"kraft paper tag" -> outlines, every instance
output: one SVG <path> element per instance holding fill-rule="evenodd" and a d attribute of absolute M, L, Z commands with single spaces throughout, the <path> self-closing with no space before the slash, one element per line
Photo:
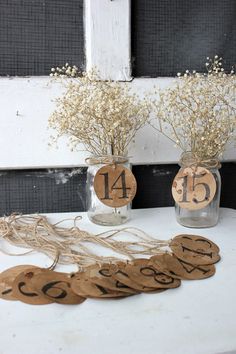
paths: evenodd
<path fill-rule="evenodd" d="M 172 186 L 172 194 L 175 201 L 181 208 L 185 208 L 190 210 L 194 210 L 201 209 L 207 206 L 213 199 L 215 195 L 216 191 L 216 183 L 215 179 L 213 175 L 210 171 L 203 167 L 188 167 L 180 170 L 175 177 Z"/>
<path fill-rule="evenodd" d="M 166 289 L 179 287 L 181 283 L 180 280 L 174 278 L 163 273 L 159 271 L 155 265 L 149 265 L 149 259 L 137 259 L 133 261 L 132 260 L 132 264 L 127 264 L 125 269 L 129 274 L 130 278 L 136 282 L 144 286 L 153 288 L 158 289 Z"/>
<path fill-rule="evenodd" d="M 137 187 L 136 179 L 131 171 L 125 167 L 121 165 L 117 165 L 107 165 L 98 170 L 95 176 L 94 181 L 94 189 L 97 196 L 100 201 L 104 204 L 111 207 L 121 207 L 126 205 L 130 203 L 133 199 L 136 193 Z"/>
<path fill-rule="evenodd" d="M 130 287 L 116 279 L 115 279 L 114 275 L 118 270 L 118 266 L 119 265 L 106 263 L 101 265 L 97 264 L 90 266 L 85 269 L 85 274 L 90 278 L 91 282 L 92 282 L 105 288 L 111 290 L 123 292 L 130 294 L 136 294 L 139 292 L 138 291 Z"/>
<path fill-rule="evenodd" d="M 90 298 L 122 298 L 128 296 L 130 296 L 130 294 L 124 292 L 111 290 L 93 282 L 91 280 L 84 272 L 80 272 L 82 273 L 78 273 L 72 278 L 72 282 L 71 286 L 73 291 L 78 295 Z"/>
<path fill-rule="evenodd" d="M 13 296 L 17 298 L 19 300 L 25 303 L 35 305 L 39 305 L 52 303 L 53 301 L 38 293 L 35 289 L 32 283 L 32 280 L 34 276 L 43 272 L 47 270 L 39 268 L 36 267 L 32 268 L 32 265 L 31 267 L 27 269 L 22 272 L 16 277 L 12 287 L 13 291 Z"/>
<path fill-rule="evenodd" d="M 185 234 L 174 237 L 170 243 L 170 247 L 172 251 L 176 256 L 178 258 L 184 261 L 194 265 L 206 265 L 213 264 L 219 261 L 220 259 L 219 251 L 219 247 L 210 240 L 201 236 L 193 235 L 186 235 Z"/>
<path fill-rule="evenodd" d="M 4 271 L 0 274 L 0 298 L 2 298 L 6 300 L 10 300 L 15 301 L 18 299 L 14 296 L 13 295 L 13 291 L 12 287 L 16 277 L 25 270 L 30 268 L 29 267 L 33 268 L 33 266 L 27 265 L 19 265 L 8 269 Z"/>
<path fill-rule="evenodd" d="M 33 285 L 36 291 L 43 297 L 44 297 L 50 301 L 62 304 L 80 304 L 86 300 L 86 299 L 73 292 L 71 288 L 72 279 L 70 274 L 62 273 L 48 270 L 47 272 L 43 272 L 39 274 L 35 275 L 35 276 L 32 280 Z"/>
<path fill-rule="evenodd" d="M 118 262 L 118 268 L 116 272 L 113 276 L 114 277 L 118 280 L 124 284 L 125 284 L 131 288 L 135 289 L 135 291 L 147 293 L 157 292 L 161 292 L 165 290 L 164 289 L 160 289 L 158 290 L 152 287 L 147 287 L 136 282 L 132 279 L 130 277 L 130 272 L 132 273 L 133 268 L 131 267 L 127 267 L 126 269 L 127 263 L 120 262 L 119 264 Z M 132 265 L 132 262 L 129 264 Z"/>
<path fill-rule="evenodd" d="M 175 255 L 169 254 L 160 255 L 151 257 L 149 265 L 156 265 L 158 269 L 165 274 L 177 279 L 190 280 L 195 280 L 204 279 L 213 276 L 215 273 L 215 265 L 193 265 L 177 258 Z"/>

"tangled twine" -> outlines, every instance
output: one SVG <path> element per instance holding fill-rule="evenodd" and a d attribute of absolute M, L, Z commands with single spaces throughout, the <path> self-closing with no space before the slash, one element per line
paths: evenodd
<path fill-rule="evenodd" d="M 64 264 L 77 264 L 80 268 L 95 263 L 111 262 L 120 261 L 120 258 L 109 256 L 100 256 L 90 249 L 89 245 L 97 245 L 123 255 L 130 259 L 134 259 L 136 255 L 152 255 L 165 252 L 166 247 L 169 245 L 169 241 L 159 240 L 153 238 L 140 229 L 134 228 L 124 228 L 117 230 L 111 230 L 96 235 L 80 229 L 77 225 L 77 221 L 82 218 L 77 216 L 74 220 L 74 225 L 70 228 L 66 228 L 58 225 L 67 220 L 52 224 L 48 221 L 47 217 L 42 215 L 28 216 L 12 214 L 12 215 L 0 219 L 0 238 L 6 240 L 12 245 L 30 249 L 30 251 L 14 255 L 24 255 L 31 252 L 36 251 L 44 253 L 54 261 L 50 268 L 55 268 L 57 263 Z M 121 241 L 116 238 L 122 234 L 128 234 L 136 239 L 133 241 Z M 4 251 L 0 249 L 1 252 L 13 255 Z"/>

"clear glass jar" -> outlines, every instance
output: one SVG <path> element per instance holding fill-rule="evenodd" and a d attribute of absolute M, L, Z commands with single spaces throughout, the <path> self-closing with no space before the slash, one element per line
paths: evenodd
<path fill-rule="evenodd" d="M 212 159 L 199 164 L 199 166 L 204 167 L 211 172 L 216 182 L 216 191 L 213 199 L 208 205 L 201 209 L 194 210 L 182 208 L 179 204 L 175 203 L 175 209 L 176 219 L 178 223 L 186 227 L 193 228 L 206 228 L 215 226 L 218 222 L 219 216 L 220 201 L 221 187 L 221 177 L 219 172 L 220 164 L 217 159 Z M 189 153 L 183 154 L 180 162 L 181 170 L 191 165 L 195 158 Z M 185 162 L 189 160 L 189 165 Z"/>
<path fill-rule="evenodd" d="M 98 170 L 104 166 L 111 164 L 120 164 L 126 168 L 130 169 L 130 165 L 128 157 L 114 156 L 110 156 L 95 156 L 87 159 L 86 161 L 88 165 L 87 174 L 86 190 L 87 196 L 87 214 L 90 220 L 94 223 L 102 225 L 111 226 L 119 225 L 124 223 L 130 219 L 130 211 L 131 207 L 130 203 L 124 206 L 115 208 L 106 205 L 100 201 L 94 189 L 94 178 Z"/>

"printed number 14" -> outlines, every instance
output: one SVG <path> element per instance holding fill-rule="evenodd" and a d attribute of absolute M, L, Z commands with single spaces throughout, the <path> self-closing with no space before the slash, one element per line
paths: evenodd
<path fill-rule="evenodd" d="M 121 199 L 123 199 L 128 198 L 127 191 L 128 190 L 132 189 L 126 186 L 125 170 L 123 170 L 112 185 L 111 188 L 111 190 L 122 190 L 122 196 L 118 198 Z M 109 193 L 110 188 L 109 187 L 109 173 L 107 172 L 108 173 L 103 173 L 100 175 L 104 176 L 104 198 L 103 196 L 102 200 L 109 199 L 107 200 L 112 200 Z M 121 180 L 121 187 L 118 187 L 116 186 L 119 180 Z"/>

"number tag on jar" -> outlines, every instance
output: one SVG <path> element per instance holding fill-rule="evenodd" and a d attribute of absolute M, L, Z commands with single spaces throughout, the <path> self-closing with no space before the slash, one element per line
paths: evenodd
<path fill-rule="evenodd" d="M 215 179 L 213 175 L 210 171 L 203 167 L 189 167 L 182 169 L 176 175 L 172 185 L 172 194 L 175 201 L 178 205 L 182 208 L 193 210 L 201 209 L 207 206 L 213 199 L 215 195 L 216 191 L 216 183 Z"/>
<path fill-rule="evenodd" d="M 117 165 L 107 165 L 99 169 L 96 174 L 94 180 L 94 189 L 97 196 L 102 203 L 108 206 L 113 207 L 121 207 L 126 205 L 130 203 L 133 199 L 136 193 L 137 188 L 137 184 L 134 176 L 130 170 L 121 165 Z"/>

